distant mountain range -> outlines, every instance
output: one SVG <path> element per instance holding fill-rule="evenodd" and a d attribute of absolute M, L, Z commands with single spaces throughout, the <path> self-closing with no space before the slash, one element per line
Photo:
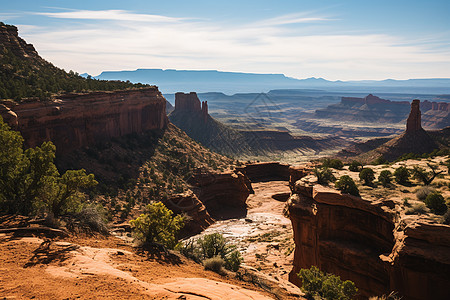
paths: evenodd
<path fill-rule="evenodd" d="M 399 80 L 388 79 L 379 81 L 373 80 L 351 81 L 331 81 L 321 78 L 315 78 L 299 79 L 288 77 L 282 74 L 264 74 L 229 72 L 225 72 L 213 70 L 186 70 L 139 69 L 132 71 L 105 71 L 94 78 L 109 80 L 128 80 L 134 83 L 140 82 L 157 85 L 163 93 L 186 92 L 194 91 L 199 92 L 222 92 L 228 94 L 255 92 L 266 92 L 273 89 L 320 89 L 328 91 L 357 92 L 371 93 L 378 92 L 407 93 L 450 94 L 450 78 L 417 79 Z"/>

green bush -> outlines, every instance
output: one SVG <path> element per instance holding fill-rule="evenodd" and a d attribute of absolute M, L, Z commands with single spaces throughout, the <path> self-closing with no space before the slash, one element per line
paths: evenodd
<path fill-rule="evenodd" d="M 201 237 L 195 241 L 191 240 L 185 243 L 181 250 L 182 253 L 187 257 L 193 259 L 198 262 L 204 261 L 215 257 L 219 257 L 223 259 L 225 268 L 229 270 L 236 271 L 238 270 L 243 259 L 239 251 L 237 250 L 235 245 L 230 245 L 223 236 L 222 234 L 218 233 L 211 233 L 213 234 L 208 234 Z"/>
<path fill-rule="evenodd" d="M 344 165 L 342 161 L 338 159 L 324 159 L 322 166 L 323 168 L 327 168 L 342 169 Z"/>
<path fill-rule="evenodd" d="M 410 183 L 409 180 L 410 171 L 405 167 L 401 166 L 402 167 L 398 167 L 394 172 L 394 176 L 397 183 L 404 185 L 406 185 Z"/>
<path fill-rule="evenodd" d="M 352 161 L 349 166 L 349 171 L 356 172 L 360 172 L 363 167 L 362 163 L 361 163 L 357 161 Z"/>
<path fill-rule="evenodd" d="M 343 175 L 345 176 L 341 176 L 337 182 L 336 180 L 335 186 L 337 189 L 342 191 L 342 193 L 345 193 L 350 194 L 355 196 L 359 196 L 359 191 L 355 183 L 351 177 L 347 175 Z"/>
<path fill-rule="evenodd" d="M 412 173 L 414 178 L 420 181 L 425 185 L 430 185 L 433 180 L 440 174 L 444 172 L 445 171 L 437 171 L 437 166 L 429 164 L 427 164 L 431 170 L 431 172 L 428 172 L 424 169 L 420 167 L 414 166 Z"/>
<path fill-rule="evenodd" d="M 373 181 L 375 178 L 375 177 L 373 169 L 369 168 L 363 168 L 359 174 L 359 176 L 360 180 L 364 182 L 365 185 L 373 185 Z"/>
<path fill-rule="evenodd" d="M 43 210 L 52 214 L 56 217 L 69 212 L 77 212 L 86 196 L 82 191 L 97 184 L 93 174 L 86 174 L 85 170 L 68 170 L 61 177 L 54 163 L 56 148 L 51 142 L 44 142 L 42 146 L 23 150 L 23 139 L 19 132 L 12 131 L 0 116 L 0 210 L 9 213 L 17 213 L 27 215 Z"/>
<path fill-rule="evenodd" d="M 319 297 L 332 300 L 336 299 L 343 300 L 348 300 L 353 299 L 356 294 L 358 290 L 353 282 L 348 280 L 346 281 L 342 281 L 339 276 L 331 274 L 325 274 L 321 271 L 315 266 L 313 266 L 309 269 L 301 269 L 298 275 L 302 282 L 302 289 L 306 292 L 307 296 L 314 297 L 320 296 Z"/>
<path fill-rule="evenodd" d="M 331 181 L 332 182 L 334 182 L 336 179 L 332 172 L 329 168 L 325 168 L 321 170 L 322 169 L 315 168 L 313 172 L 317 178 L 318 183 L 321 184 L 327 184 Z"/>
<path fill-rule="evenodd" d="M 153 244 L 161 244 L 168 248 L 172 249 L 178 244 L 177 234 L 184 225 L 184 218 L 179 215 L 173 216 L 173 212 L 167 208 L 165 206 L 162 202 L 158 202 L 147 205 L 145 214 L 141 214 L 137 219 L 129 221 L 137 240 L 141 242 L 143 247 L 147 247 Z"/>
<path fill-rule="evenodd" d="M 392 178 L 392 173 L 388 170 L 382 170 L 378 178 L 378 180 L 383 186 L 384 187 L 388 187 L 391 182 Z"/>
<path fill-rule="evenodd" d="M 434 192 L 429 194 L 424 201 L 426 205 L 433 213 L 437 214 L 442 215 L 447 212 L 447 208 L 448 209 L 443 196 L 438 192 Z"/>

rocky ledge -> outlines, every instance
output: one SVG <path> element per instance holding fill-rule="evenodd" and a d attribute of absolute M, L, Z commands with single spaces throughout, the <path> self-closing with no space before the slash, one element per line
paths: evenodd
<path fill-rule="evenodd" d="M 287 203 L 286 210 L 292 222 L 295 242 L 294 265 L 290 275 L 290 281 L 300 286 L 301 282 L 297 275 L 301 268 L 309 268 L 314 265 L 325 271 L 339 275 L 343 280 L 352 280 L 357 286 L 362 297 L 387 294 L 391 291 L 396 291 L 405 299 L 450 299 L 450 226 L 439 224 L 432 224 L 418 217 L 401 218 L 396 203 L 392 201 L 372 201 L 339 192 L 315 183 L 312 176 L 307 176 L 296 182 L 293 193 Z"/>

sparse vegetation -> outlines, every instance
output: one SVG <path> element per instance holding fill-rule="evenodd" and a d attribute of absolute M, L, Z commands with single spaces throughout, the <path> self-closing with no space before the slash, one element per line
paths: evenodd
<path fill-rule="evenodd" d="M 416 195 L 417 199 L 421 201 L 425 201 L 426 197 L 430 194 L 435 192 L 435 189 L 427 186 L 419 188 L 416 192 Z"/>
<path fill-rule="evenodd" d="M 204 269 L 213 271 L 217 273 L 222 273 L 223 271 L 224 261 L 221 257 L 217 256 L 203 260 Z"/>
<path fill-rule="evenodd" d="M 301 269 L 298 275 L 302 282 L 302 289 L 306 292 L 307 296 L 316 298 L 320 296 L 320 299 L 336 299 L 348 300 L 352 299 L 356 294 L 358 290 L 353 282 L 348 280 L 344 281 L 341 280 L 340 277 L 329 273 L 325 274 L 321 271 L 315 266 L 313 266 L 309 269 Z"/>
<path fill-rule="evenodd" d="M 419 215 L 423 214 L 428 213 L 429 209 L 426 207 L 424 203 L 415 203 L 409 208 L 405 211 L 405 214 L 408 215 L 413 215 L 411 214 Z"/>
<path fill-rule="evenodd" d="M 426 205 L 433 213 L 437 214 L 442 215 L 447 212 L 448 209 L 443 196 L 438 192 L 433 192 L 428 195 L 425 199 L 425 201 L 424 201 Z"/>
<path fill-rule="evenodd" d="M 394 175 L 396 182 L 402 185 L 408 185 L 410 184 L 409 177 L 410 173 L 408 169 L 406 167 L 402 166 L 400 167 L 399 167 L 394 171 Z"/>
<path fill-rule="evenodd" d="M 350 194 L 355 196 L 359 196 L 359 191 L 355 183 L 351 177 L 347 175 L 343 175 L 345 176 L 341 176 L 337 182 L 336 180 L 335 186 L 337 189 L 342 191 L 342 193 Z"/>
<path fill-rule="evenodd" d="M 413 176 L 414 178 L 420 181 L 425 185 L 430 185 L 433 180 L 440 174 L 444 172 L 445 171 L 437 171 L 437 166 L 427 163 L 428 166 L 431 170 L 431 172 L 428 172 L 424 169 L 420 167 L 416 166 L 413 167 L 413 172 L 412 170 Z"/>
<path fill-rule="evenodd" d="M 314 173 L 317 178 L 318 183 L 321 184 L 328 184 L 329 182 L 333 182 L 337 180 L 330 169 L 325 167 L 326 168 L 320 169 L 316 168 L 314 169 Z"/>
<path fill-rule="evenodd" d="M 385 156 L 380 156 L 376 158 L 372 163 L 374 165 L 379 165 L 388 163 L 388 161 L 383 157 Z"/>
<path fill-rule="evenodd" d="M 360 171 L 359 176 L 360 180 L 364 182 L 364 185 L 372 186 L 373 185 L 373 181 L 375 178 L 374 172 L 373 169 L 369 168 L 364 168 Z"/>
<path fill-rule="evenodd" d="M 151 246 L 160 244 L 168 248 L 172 249 L 178 244 L 177 234 L 184 225 L 184 218 L 179 215 L 173 216 L 173 212 L 167 208 L 165 206 L 162 202 L 158 202 L 147 205 L 147 213 L 141 214 L 137 219 L 129 221 L 137 240 L 141 242 L 142 247 L 146 248 Z"/>
<path fill-rule="evenodd" d="M 363 167 L 362 163 L 361 163 L 357 161 L 352 161 L 349 166 L 349 171 L 356 172 L 360 172 Z"/>
<path fill-rule="evenodd" d="M 388 187 L 390 184 L 392 180 L 392 173 L 388 170 L 382 170 L 378 178 L 378 180 L 382 185 L 384 187 Z"/>
<path fill-rule="evenodd" d="M 181 249 L 181 253 L 187 257 L 193 259 L 198 262 L 204 262 L 209 259 L 218 258 L 222 259 L 224 267 L 229 270 L 236 271 L 238 270 L 242 261 L 242 257 L 239 251 L 237 250 L 235 245 L 230 245 L 223 236 L 221 233 L 211 233 L 203 236 L 195 241 L 193 240 L 188 241 Z"/>
<path fill-rule="evenodd" d="M 329 158 L 323 160 L 322 167 L 325 168 L 332 168 L 340 170 L 342 169 L 344 165 L 342 161 L 338 159 L 327 159 Z"/>

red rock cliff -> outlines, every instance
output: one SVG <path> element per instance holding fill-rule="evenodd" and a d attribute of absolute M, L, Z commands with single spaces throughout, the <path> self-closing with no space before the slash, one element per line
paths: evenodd
<path fill-rule="evenodd" d="M 352 280 L 359 289 L 359 293 L 364 297 L 387 294 L 391 291 L 395 291 L 406 300 L 433 299 L 449 299 L 450 273 L 450 226 L 439 224 L 427 224 L 419 219 L 399 220 L 394 201 L 372 201 L 340 193 L 335 190 L 315 184 L 312 178 L 306 177 L 296 183 L 293 194 L 287 202 L 287 210 L 293 226 L 295 246 L 294 265 L 290 275 L 290 281 L 301 286 L 301 282 L 297 275 L 301 268 L 309 268 L 313 265 L 318 266 L 321 270 L 339 275 L 343 280 Z"/>
<path fill-rule="evenodd" d="M 110 92 L 96 92 L 85 94 L 70 94 L 62 96 L 58 99 L 48 102 L 26 102 L 18 104 L 6 101 L 0 104 L 0 114 L 13 128 L 20 131 L 24 137 L 26 146 L 31 147 L 39 145 L 45 141 L 51 141 L 56 145 L 58 153 L 62 153 L 102 141 L 132 133 L 138 133 L 148 130 L 166 128 L 168 121 L 165 111 L 166 101 L 156 87 L 145 88 L 145 89 Z"/>

